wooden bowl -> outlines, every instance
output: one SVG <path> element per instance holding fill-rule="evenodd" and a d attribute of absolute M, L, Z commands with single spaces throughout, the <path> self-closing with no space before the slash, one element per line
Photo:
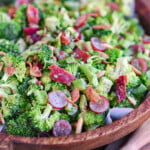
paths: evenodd
<path fill-rule="evenodd" d="M 141 105 L 132 112 L 119 120 L 116 121 L 109 125 L 104 126 L 94 130 L 74 135 L 71 135 L 62 137 L 40 138 L 36 138 L 24 137 L 9 135 L 4 133 L 0 133 L 0 150 L 53 150 L 61 150 L 59 149 L 68 150 L 80 149 L 85 150 L 95 148 L 112 142 L 132 132 L 133 131 L 146 121 L 150 116 L 150 97 L 148 97 Z M 143 23 L 142 23 L 146 30 L 150 33 L 150 5 L 149 1 L 145 0 L 136 0 L 136 6 L 139 16 Z"/>
<path fill-rule="evenodd" d="M 109 125 L 104 126 L 97 129 L 82 133 L 78 134 L 70 135 L 69 136 L 45 138 L 36 138 L 24 137 L 9 135 L 4 133 L 0 133 L 0 150 L 50 150 L 48 149 L 55 150 L 61 150 L 59 149 L 68 150 L 74 150 L 79 149 L 85 150 L 95 148 L 112 142 L 132 132 L 133 131 L 146 121 L 150 116 L 150 95 L 141 105 L 132 112 L 127 115 L 119 120 L 116 121 Z"/>

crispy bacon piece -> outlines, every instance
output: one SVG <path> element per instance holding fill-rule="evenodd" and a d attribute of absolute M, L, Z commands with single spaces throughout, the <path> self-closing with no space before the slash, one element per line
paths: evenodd
<path fill-rule="evenodd" d="M 3 62 L 0 62 L 0 73 L 3 67 Z"/>
<path fill-rule="evenodd" d="M 61 42 L 66 45 L 68 45 L 70 42 L 70 37 L 69 37 L 63 32 L 62 31 L 61 38 Z"/>
<path fill-rule="evenodd" d="M 88 58 L 92 56 L 91 55 L 84 51 L 78 48 L 76 48 L 73 53 L 75 58 L 78 59 L 82 59 L 82 62 L 83 60 L 86 64 Z"/>
<path fill-rule="evenodd" d="M 38 65 L 38 63 L 34 63 L 33 65 L 29 62 L 27 60 L 26 65 L 27 63 L 30 67 L 30 75 L 36 77 L 41 77 L 42 76 L 41 69 Z"/>
<path fill-rule="evenodd" d="M 53 81 L 58 82 L 63 84 L 67 84 L 65 85 L 70 86 L 72 82 L 75 78 L 76 77 L 65 70 L 59 67 L 55 64 L 54 64 L 50 66 L 49 67 L 50 70 L 51 68 L 50 77 Z"/>
<path fill-rule="evenodd" d="M 123 75 L 119 77 L 116 81 L 116 93 L 118 100 L 119 103 L 126 98 L 126 89 L 127 79 L 126 75 Z"/>
<path fill-rule="evenodd" d="M 100 98 L 98 94 L 96 92 L 92 87 L 93 86 L 88 86 L 88 88 L 86 90 L 86 95 L 90 100 L 90 101 L 94 102 L 98 102 Z"/>
<path fill-rule="evenodd" d="M 80 95 L 79 90 L 80 89 L 76 88 L 72 91 L 71 95 L 72 97 L 72 101 L 75 102 L 79 99 Z"/>
<path fill-rule="evenodd" d="M 14 68 L 12 63 L 9 64 L 9 65 L 5 67 L 5 72 L 9 73 L 8 74 L 8 75 L 13 76 L 14 72 L 15 72 L 15 68 Z"/>
<path fill-rule="evenodd" d="M 101 29 L 105 30 L 110 29 L 111 25 L 105 25 L 101 24 L 99 25 L 95 25 L 94 24 L 93 29 Z"/>

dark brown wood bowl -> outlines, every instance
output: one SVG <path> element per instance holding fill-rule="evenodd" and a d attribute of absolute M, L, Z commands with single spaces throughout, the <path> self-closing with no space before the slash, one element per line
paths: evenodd
<path fill-rule="evenodd" d="M 85 150 L 95 148 L 112 142 L 132 132 L 145 122 L 150 116 L 150 97 L 148 97 L 141 105 L 132 112 L 127 115 L 119 120 L 116 121 L 109 125 L 104 126 L 94 130 L 78 134 L 71 135 L 62 137 L 40 138 L 35 138 L 25 137 L 10 135 L 4 133 L 0 133 L 0 150 L 61 150 L 59 149 L 68 150 L 72 150 L 76 149 L 81 150 L 79 149 Z M 146 31 L 150 33 L 150 0 L 136 0 L 136 6 L 139 17 L 142 22 L 143 26 L 145 27 Z"/>
<path fill-rule="evenodd" d="M 66 136 L 60 137 L 54 138 L 56 137 L 46 138 L 47 137 L 41 138 L 37 138 L 23 137 L 5 134 L 6 133 L 0 133 L 0 150 L 51 150 L 61 150 L 59 149 L 68 150 L 77 150 L 75 149 L 81 150 L 79 149 L 85 150 L 95 148 L 112 142 L 132 132 L 133 131 L 146 121 L 150 116 L 150 95 L 141 105 L 132 112 L 127 115 L 119 120 L 116 121 L 109 125 L 104 126 L 97 129 L 82 133 Z"/>

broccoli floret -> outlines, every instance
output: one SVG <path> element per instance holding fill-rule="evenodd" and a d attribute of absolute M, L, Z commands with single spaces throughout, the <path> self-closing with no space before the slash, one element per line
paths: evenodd
<path fill-rule="evenodd" d="M 19 35 L 21 31 L 21 28 L 19 24 L 9 18 L 10 17 L 3 13 L 0 13 L 0 23 L 1 21 L 0 30 L 0 38 L 11 40 L 12 40 L 16 39 Z"/>
<path fill-rule="evenodd" d="M 22 28 L 27 26 L 27 16 L 24 14 L 26 14 L 27 6 L 28 5 L 24 4 L 20 6 L 17 10 L 14 16 L 14 21 L 19 24 Z"/>
<path fill-rule="evenodd" d="M 6 5 L 13 3 L 15 0 L 1 0 L 2 3 Z"/>
<path fill-rule="evenodd" d="M 146 73 L 143 72 L 141 78 L 141 79 L 149 90 L 150 90 L 150 71 L 146 71 L 148 72 Z"/>
<path fill-rule="evenodd" d="M 130 102 L 129 101 L 127 98 L 122 101 L 119 103 L 118 104 L 116 93 L 114 92 L 110 93 L 108 97 L 110 104 L 110 106 L 111 108 L 116 107 L 123 107 L 136 108 L 140 103 L 140 101 L 139 101 L 131 94 L 132 93 L 127 91 L 127 97 L 128 95 L 134 99 L 135 99 L 136 103 L 136 106 L 135 106 Z"/>
<path fill-rule="evenodd" d="M 29 137 L 34 137 L 36 134 L 36 132 L 31 125 L 31 124 L 27 116 L 28 115 L 22 114 L 18 116 L 14 119 L 9 120 L 6 124 L 7 126 L 6 133 L 14 135 L 17 135 Z"/>
<path fill-rule="evenodd" d="M 0 94 L 2 98 L 6 97 L 11 94 L 13 93 L 11 92 L 16 93 L 18 92 L 17 86 L 18 88 L 18 82 L 16 78 L 14 77 L 8 77 L 10 78 L 6 81 L 8 82 L 4 82 L 2 79 L 0 82 Z"/>
<path fill-rule="evenodd" d="M 41 49 L 38 54 L 38 57 L 40 61 L 44 64 L 44 68 L 46 68 L 52 63 L 51 60 L 51 56 L 52 52 L 50 48 L 49 48 L 47 44 L 41 44 Z"/>
<path fill-rule="evenodd" d="M 2 51 L 6 53 L 8 53 L 11 52 L 9 53 L 19 54 L 19 49 L 18 45 L 11 41 L 5 40 L 7 39 L 4 39 L 0 40 L 0 51 Z"/>
<path fill-rule="evenodd" d="M 19 84 L 18 90 L 21 95 L 26 95 L 27 91 L 29 85 L 28 82 L 30 79 L 30 77 L 26 77 L 20 85 Z"/>
<path fill-rule="evenodd" d="M 87 105 L 87 100 L 85 95 L 81 95 L 79 105 L 79 107 L 81 111 L 82 112 L 86 111 Z"/>
<path fill-rule="evenodd" d="M 103 115 L 104 114 L 97 114 L 91 111 L 87 111 L 87 112 L 83 114 L 84 125 L 87 126 L 91 127 L 91 126 L 95 125 L 99 125 L 100 126 L 104 125 L 104 119 L 105 119 Z"/>
<path fill-rule="evenodd" d="M 43 85 L 44 84 L 45 85 L 50 83 L 51 81 L 50 77 L 50 73 L 48 72 L 43 72 L 42 75 L 41 80 Z"/>
<path fill-rule="evenodd" d="M 21 96 L 19 94 L 16 94 L 12 95 L 8 95 L 8 96 L 3 98 L 1 104 L 1 108 L 3 116 L 3 117 L 7 119 L 7 118 L 12 117 L 15 113 L 19 111 L 19 109 L 22 104 L 23 103 L 24 103 L 22 100 Z"/>
<path fill-rule="evenodd" d="M 80 69 L 85 75 L 88 79 L 89 83 L 96 87 L 98 84 L 98 80 L 96 74 L 96 69 L 90 65 L 88 64 L 84 64 L 79 66 Z"/>
<path fill-rule="evenodd" d="M 63 84 L 56 82 L 51 82 L 51 85 L 52 91 L 58 90 L 65 91 L 63 90 L 67 88 L 68 87 L 64 84 Z"/>
<path fill-rule="evenodd" d="M 10 66 L 10 64 L 12 64 L 14 68 L 14 74 L 21 83 L 22 81 L 25 77 L 26 70 L 26 66 L 25 62 L 22 57 L 17 55 L 13 55 L 12 53 L 5 55 L 2 59 L 5 65 L 6 66 Z M 6 71 L 3 77 L 3 80 L 6 81 L 8 79 L 9 75 Z"/>
<path fill-rule="evenodd" d="M 81 92 L 82 91 L 86 90 L 87 84 L 85 80 L 81 78 L 82 79 L 77 79 L 72 82 L 74 88 L 78 88 Z"/>
<path fill-rule="evenodd" d="M 43 107 L 38 105 L 34 106 L 30 112 L 29 111 L 29 116 L 31 119 L 33 127 L 38 129 L 42 132 L 46 131 L 50 131 L 54 125 L 55 122 L 59 120 L 60 116 L 60 113 L 57 111 L 53 111 L 52 113 L 52 108 L 50 104 L 47 104 L 46 107 Z"/>
<path fill-rule="evenodd" d="M 99 94 L 107 97 L 107 96 L 110 91 L 113 84 L 113 82 L 109 79 L 106 77 L 102 77 L 100 80 L 98 85 L 96 89 L 97 93 L 99 93 Z"/>
<path fill-rule="evenodd" d="M 129 63 L 128 62 L 128 57 L 121 57 L 117 59 L 117 62 L 116 67 L 112 65 L 107 65 L 106 70 L 106 76 L 107 76 L 113 81 L 115 81 L 118 77 L 122 75 L 126 75 L 127 77 L 127 87 L 128 89 L 136 87 L 141 84 L 141 80 L 140 79 L 135 73 L 132 69 Z"/>
<path fill-rule="evenodd" d="M 110 49 L 109 49 L 105 51 L 109 56 L 109 61 L 112 62 L 116 62 L 119 57 L 121 57 L 123 52 L 119 49 L 116 49 L 116 48 L 112 50 Z"/>
<path fill-rule="evenodd" d="M 141 100 L 142 98 L 142 96 L 143 98 L 145 94 L 148 89 L 147 88 L 145 85 L 141 84 L 141 85 L 133 90 L 133 94 L 135 95 L 137 99 Z"/>
<path fill-rule="evenodd" d="M 68 65 L 65 67 L 65 71 L 66 70 L 71 73 L 71 74 L 76 76 L 76 75 L 78 71 L 78 67 L 79 67 L 77 63 L 73 63 Z"/>
<path fill-rule="evenodd" d="M 60 118 L 60 120 L 67 120 L 69 123 L 71 119 L 70 118 L 67 114 L 63 113 L 61 113 Z"/>
<path fill-rule="evenodd" d="M 40 90 L 42 91 L 38 90 L 32 89 L 34 90 L 31 89 L 27 94 L 29 97 L 32 93 L 34 95 L 34 99 L 33 97 L 35 103 L 40 105 L 44 105 L 47 104 L 48 100 L 47 92 L 44 90 Z"/>
<path fill-rule="evenodd" d="M 70 103 L 69 102 L 65 108 L 66 113 L 70 116 L 75 116 L 77 114 L 78 110 L 78 108 L 74 106 Z"/>

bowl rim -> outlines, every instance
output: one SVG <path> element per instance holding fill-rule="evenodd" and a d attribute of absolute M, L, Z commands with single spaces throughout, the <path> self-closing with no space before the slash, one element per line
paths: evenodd
<path fill-rule="evenodd" d="M 116 140 L 130 133 L 140 126 L 145 121 L 150 117 L 150 95 L 148 98 L 130 113 L 118 120 L 110 124 L 90 131 L 84 132 L 77 134 L 72 134 L 67 136 L 57 137 L 39 137 L 41 138 L 35 137 L 26 137 L 11 135 L 9 135 L 5 133 L 0 133 L 0 147 L 1 149 L 1 145 L 7 145 L 11 143 L 17 143 L 28 144 L 39 145 L 58 146 L 64 146 L 64 147 L 68 145 L 77 146 L 78 143 L 79 145 L 78 146 L 82 146 L 86 144 L 90 147 L 92 148 L 96 146 L 101 146 L 107 144 Z"/>

